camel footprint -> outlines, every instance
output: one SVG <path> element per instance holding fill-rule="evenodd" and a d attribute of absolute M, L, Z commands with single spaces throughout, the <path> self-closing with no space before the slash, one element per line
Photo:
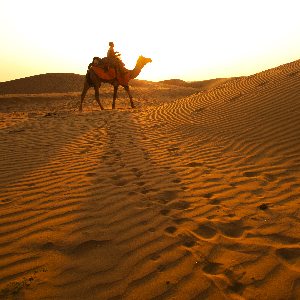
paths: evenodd
<path fill-rule="evenodd" d="M 184 247 L 191 248 L 196 245 L 197 239 L 196 237 L 187 235 L 186 234 L 183 234 L 179 235 L 179 236 L 182 241 L 182 244 Z"/>
<path fill-rule="evenodd" d="M 179 201 L 174 201 L 169 204 L 168 207 L 171 209 L 181 210 L 185 210 L 189 208 L 190 207 L 190 203 L 187 202 L 182 200 L 177 200 Z"/>
<path fill-rule="evenodd" d="M 227 223 L 219 223 L 218 229 L 222 232 L 222 234 L 230 238 L 240 238 L 243 234 L 245 230 L 249 229 L 251 228 L 245 227 L 244 228 L 241 220 L 237 220 Z"/>
<path fill-rule="evenodd" d="M 258 171 L 246 171 L 248 172 L 244 172 L 243 175 L 243 176 L 248 177 L 255 177 L 259 176 L 262 172 Z"/>
<path fill-rule="evenodd" d="M 143 171 L 139 170 L 141 169 L 136 168 L 132 168 L 131 171 L 134 172 L 136 177 L 139 178 L 143 175 Z"/>
<path fill-rule="evenodd" d="M 124 186 L 129 182 L 126 180 L 121 178 L 125 177 L 124 176 L 120 174 L 118 174 L 109 178 L 114 181 L 115 181 L 114 184 L 116 186 Z"/>
<path fill-rule="evenodd" d="M 100 241 L 94 240 L 91 240 L 84 242 L 78 245 L 72 252 L 73 255 L 82 255 L 89 251 L 90 250 L 97 247 L 100 247 L 108 245 L 110 242 L 110 240 L 104 240 Z"/>
<path fill-rule="evenodd" d="M 166 233 L 173 234 L 177 231 L 177 228 L 173 226 L 169 226 L 171 227 L 168 227 L 164 230 Z"/>
<path fill-rule="evenodd" d="M 204 223 L 206 224 L 199 224 L 198 228 L 195 231 L 194 229 L 194 233 L 198 236 L 199 236 L 204 239 L 212 239 L 218 232 L 217 230 L 213 228 L 212 224 L 208 223 Z"/>
<path fill-rule="evenodd" d="M 299 260 L 300 254 L 300 248 L 283 248 L 275 250 L 275 253 L 277 256 L 291 264 L 293 264 Z"/>

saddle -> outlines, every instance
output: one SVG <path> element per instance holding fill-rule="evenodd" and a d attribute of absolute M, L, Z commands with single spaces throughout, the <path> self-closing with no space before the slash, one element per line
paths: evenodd
<path fill-rule="evenodd" d="M 90 63 L 89 68 L 92 66 L 95 66 L 101 68 L 106 72 L 108 72 L 110 67 L 115 68 L 119 68 L 119 70 L 122 70 L 124 68 L 124 64 L 120 59 L 116 58 L 112 58 L 104 57 L 105 58 L 94 57 L 92 63 Z"/>
<path fill-rule="evenodd" d="M 97 67 L 94 63 L 90 63 L 89 70 L 95 74 L 101 79 L 108 81 L 108 83 L 110 83 L 117 79 L 122 86 L 127 87 L 130 79 L 130 70 L 123 68 L 122 71 L 117 67 L 111 67 L 107 65 L 99 63 Z"/>

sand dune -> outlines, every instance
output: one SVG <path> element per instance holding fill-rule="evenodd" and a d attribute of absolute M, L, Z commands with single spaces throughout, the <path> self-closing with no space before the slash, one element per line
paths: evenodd
<path fill-rule="evenodd" d="M 47 73 L 5 82 L 0 82 L 0 95 L 21 94 L 37 94 L 82 92 L 85 76 L 72 73 Z M 218 78 L 216 79 L 206 80 L 202 81 L 186 82 L 185 81 L 176 79 L 161 81 L 157 83 L 149 81 L 134 79 L 130 81 L 130 87 L 136 87 L 153 88 L 154 86 L 159 89 L 164 88 L 168 89 L 170 85 L 177 86 L 176 89 L 184 87 L 189 88 L 194 88 L 199 91 L 210 89 L 224 83 L 236 79 L 234 78 Z M 111 86 L 107 84 L 103 84 L 102 89 L 109 86 L 111 90 Z"/>
<path fill-rule="evenodd" d="M 153 83 L 138 84 L 132 89 L 138 109 L 129 109 L 129 100 L 121 93 L 116 110 L 110 110 L 112 90 L 104 87 L 101 95 L 106 111 L 100 111 L 90 91 L 82 113 L 78 111 L 80 91 L 67 91 L 63 94 L 13 95 L 1 95 L 0 198 L 0 288 L 4 288 L 12 281 L 20 281 L 33 275 L 35 270 L 45 268 L 48 272 L 39 272 L 31 283 L 13 295 L 2 292 L 0 299 L 248 299 L 300 299 L 300 217 L 299 213 L 300 185 L 300 60 L 247 77 L 235 78 L 210 89 L 193 94 L 192 87 Z"/>

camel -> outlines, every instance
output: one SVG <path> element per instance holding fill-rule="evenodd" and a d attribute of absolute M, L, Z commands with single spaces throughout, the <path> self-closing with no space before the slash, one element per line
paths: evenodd
<path fill-rule="evenodd" d="M 115 109 L 115 103 L 117 96 L 117 91 L 120 84 L 118 80 L 116 79 L 112 82 L 109 80 L 102 79 L 100 78 L 93 72 L 89 68 L 87 72 L 83 90 L 81 96 L 81 101 L 79 110 L 82 111 L 82 107 L 85 96 L 89 88 L 93 86 L 95 91 L 95 99 L 98 103 L 100 107 L 101 110 L 104 110 L 99 98 L 99 89 L 101 85 L 102 81 L 104 83 L 109 83 L 113 85 L 114 87 L 114 93 L 113 98 L 112 109 Z M 140 56 L 137 61 L 135 68 L 132 70 L 130 70 L 130 75 L 129 80 L 132 79 L 136 78 L 140 73 L 142 69 L 147 63 L 152 62 L 151 58 L 146 58 L 142 56 Z M 132 109 L 133 108 L 135 108 L 132 98 L 132 96 L 128 86 L 123 86 L 129 97 Z"/>

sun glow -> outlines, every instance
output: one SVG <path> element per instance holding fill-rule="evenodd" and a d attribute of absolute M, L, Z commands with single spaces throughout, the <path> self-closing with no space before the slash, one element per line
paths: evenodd
<path fill-rule="evenodd" d="M 54 0 L 50 2 L 27 0 L 29 1 L 2 1 L 0 5 L 0 24 L 2 29 L 0 36 L 3 45 L 0 50 L 0 64 L 1 70 L 0 81 L 4 81 L 44 73 L 59 72 L 84 74 L 88 65 L 94 56 L 105 57 L 111 40 L 115 43 L 115 50 L 120 52 L 127 69 L 133 69 L 137 60 L 140 55 L 152 58 L 153 62 L 145 67 L 138 78 L 156 81 L 173 78 L 179 78 L 185 80 L 201 80 L 219 77 L 228 77 L 248 75 L 298 59 L 300 47 L 298 36 L 300 25 L 298 14 L 300 6 L 296 1 L 284 1 L 255 0 L 250 3 L 235 0 L 223 1 L 154 1 L 145 2 L 135 1 L 116 1 L 114 6 L 108 3 L 101 3 L 91 0 L 87 6 L 80 4 Z"/>

